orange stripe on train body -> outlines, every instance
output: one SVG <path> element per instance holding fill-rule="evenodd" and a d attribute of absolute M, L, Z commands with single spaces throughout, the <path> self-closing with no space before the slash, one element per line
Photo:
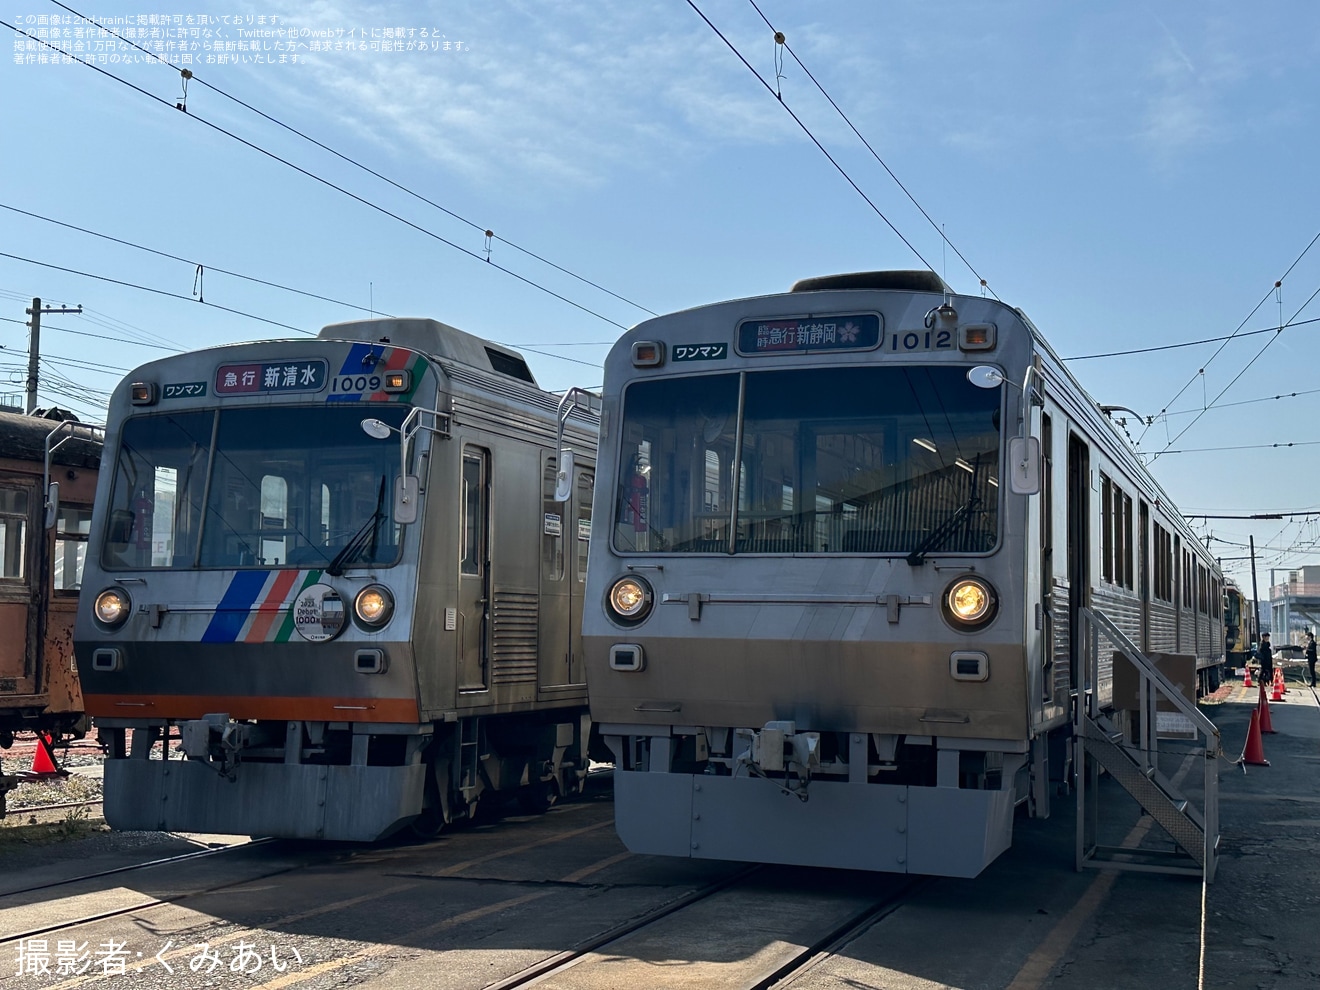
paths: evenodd
<path fill-rule="evenodd" d="M 86 712 L 95 717 L 183 720 L 201 718 L 208 714 L 222 712 L 237 719 L 368 722 L 420 724 L 420 711 L 415 698 L 356 698 L 189 695 L 119 695 L 85 694 Z"/>

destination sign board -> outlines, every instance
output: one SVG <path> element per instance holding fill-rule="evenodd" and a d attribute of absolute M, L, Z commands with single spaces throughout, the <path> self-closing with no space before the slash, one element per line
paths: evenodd
<path fill-rule="evenodd" d="M 318 358 L 289 361 L 223 365 L 216 370 L 215 393 L 219 395 L 320 391 L 325 385 L 327 376 L 327 364 Z"/>
<path fill-rule="evenodd" d="M 878 313 L 835 316 L 782 319 L 763 319 L 745 320 L 739 323 L 737 336 L 739 353 L 749 355 L 874 349 L 881 343 L 882 321 Z"/>

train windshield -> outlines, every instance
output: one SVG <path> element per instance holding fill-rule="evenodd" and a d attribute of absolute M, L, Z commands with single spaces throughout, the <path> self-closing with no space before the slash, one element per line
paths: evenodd
<path fill-rule="evenodd" d="M 999 391 L 973 387 L 960 366 L 870 366 L 757 372 L 639 381 L 628 387 L 624 399 L 621 453 L 613 543 L 620 552 L 701 553 L 974 553 L 991 551 L 997 544 L 1000 470 Z"/>
<path fill-rule="evenodd" d="M 400 527 L 392 521 L 393 487 L 399 468 L 398 440 L 384 441 L 367 436 L 360 427 L 362 407 L 347 404 L 342 407 L 251 407 L 132 417 L 124 423 L 114 477 L 102 559 L 106 569 L 274 567 L 325 567 L 366 527 L 349 565 L 391 565 L 398 559 Z M 371 413 L 396 428 L 402 424 L 406 408 L 373 406 Z"/>

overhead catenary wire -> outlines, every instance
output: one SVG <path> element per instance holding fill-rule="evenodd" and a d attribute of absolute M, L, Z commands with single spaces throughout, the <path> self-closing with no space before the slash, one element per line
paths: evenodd
<path fill-rule="evenodd" d="M 227 99 L 349 164 L 480 232 L 554 269 L 652 316 L 660 315 L 648 308 L 585 277 L 533 251 L 495 233 L 486 226 L 471 220 L 381 173 L 199 77 L 194 71 L 189 70 L 188 80 Z M 102 30 L 154 59 L 171 70 L 176 68 L 158 54 L 137 44 L 89 18 L 58 0 L 50 0 L 53 4 L 90 23 L 96 23 L 98 30 Z"/>
<path fill-rule="evenodd" d="M 775 89 L 692 0 L 685 0 L 688 4 L 716 35 L 755 77 L 786 111 L 798 126 L 854 190 L 921 262 L 930 271 L 935 272 L 935 268 L 866 194 L 785 101 L 776 94 Z"/>
<path fill-rule="evenodd" d="M 766 25 L 775 35 L 776 43 L 784 48 L 861 142 L 938 234 L 944 244 L 951 248 L 984 289 L 996 299 L 1000 298 L 970 262 L 947 236 L 942 226 L 934 220 L 879 154 L 788 43 L 786 38 L 777 30 L 754 0 L 748 1 Z M 782 101 L 782 97 L 777 90 L 775 95 Z"/>
<path fill-rule="evenodd" d="M 1163 449 L 1154 453 L 1151 458 L 1152 462 L 1165 453 L 1174 453 L 1167 449 L 1193 427 L 1209 409 L 1214 408 L 1221 397 L 1229 391 L 1283 333 L 1297 316 L 1320 294 L 1319 286 L 1294 313 L 1288 323 L 1281 323 L 1275 334 L 1269 338 L 1256 354 L 1239 371 L 1221 391 L 1195 416 L 1191 422 L 1170 439 Z"/>
<path fill-rule="evenodd" d="M 213 308 L 282 328 L 305 334 L 314 335 L 314 332 L 230 307 L 162 289 L 130 282 L 33 259 L 5 252 L 0 252 L 1 257 L 71 274 L 188 302 Z"/>
<path fill-rule="evenodd" d="M 185 116 L 345 196 L 457 251 L 591 316 L 625 331 L 628 327 L 534 280 L 492 260 L 351 191 L 193 112 L 187 112 Z M 75 63 L 86 67 L 172 110 L 178 110 L 174 104 L 89 61 L 74 58 Z M 4 20 L 0 20 L 0 25 L 51 50 L 64 54 L 60 49 Z"/>
<path fill-rule="evenodd" d="M 112 332 L 117 336 L 103 338 L 118 343 L 180 352 L 186 349 L 179 343 L 154 332 L 143 329 L 83 304 L 79 319 Z M 20 293 L 0 287 L 0 297 L 26 302 L 36 293 Z M 98 336 L 85 331 L 78 331 L 48 323 L 43 326 L 62 332 L 90 337 Z M 0 319 L 28 326 L 28 322 L 0 316 Z M 60 300 L 57 305 L 68 305 Z"/>
<path fill-rule="evenodd" d="M 217 273 L 269 287 L 278 289 L 365 312 L 374 312 L 386 316 L 390 314 L 354 303 L 223 268 L 177 255 L 98 231 L 62 221 L 0 202 L 0 208 L 45 222 L 191 266 L 204 268 L 207 273 Z"/>
<path fill-rule="evenodd" d="M 1082 361 L 1144 354 L 1195 346 L 1234 339 L 1243 339 L 1247 337 L 1267 333 L 1276 333 L 1280 327 L 1275 326 L 1245 332 L 1234 335 L 1229 335 L 1156 346 L 1060 358 L 1064 361 Z M 1285 328 L 1320 322 L 1320 318 L 1290 322 Z"/>
<path fill-rule="evenodd" d="M 1242 330 L 1255 314 L 1282 285 L 1287 278 L 1320 239 L 1320 230 L 1279 277 L 1232 333 L 1226 337 L 1210 358 L 1203 363 L 1200 368 L 1164 406 L 1158 415 L 1162 416 L 1175 401 L 1203 374 L 1205 369 L 1219 356 L 1230 341 L 1239 336 Z M 1151 427 L 1148 424 L 1137 440 L 1138 445 Z"/>

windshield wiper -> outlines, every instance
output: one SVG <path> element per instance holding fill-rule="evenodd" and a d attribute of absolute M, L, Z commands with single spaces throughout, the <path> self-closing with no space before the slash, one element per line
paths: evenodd
<path fill-rule="evenodd" d="M 377 543 L 377 533 L 379 524 L 384 518 L 383 510 L 386 484 L 386 477 L 382 474 L 380 482 L 376 506 L 372 515 L 336 555 L 324 571 L 333 576 L 340 576 L 347 565 L 353 562 L 370 541 L 374 560 Z"/>
<path fill-rule="evenodd" d="M 967 502 L 957 508 L 934 529 L 905 559 L 910 566 L 920 566 L 924 564 L 925 555 L 949 535 L 978 508 L 981 501 L 974 487 Z"/>

